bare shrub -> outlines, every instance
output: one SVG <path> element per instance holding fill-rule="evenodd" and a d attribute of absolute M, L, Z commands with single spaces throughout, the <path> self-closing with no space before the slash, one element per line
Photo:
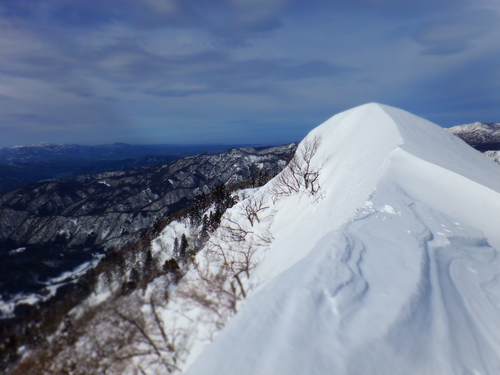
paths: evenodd
<path fill-rule="evenodd" d="M 236 222 L 228 221 L 227 226 L 220 228 L 220 232 L 225 233 L 219 238 L 213 238 L 203 251 L 198 255 L 197 261 L 192 264 L 196 275 L 191 282 L 183 285 L 180 292 L 185 301 L 193 304 L 209 314 L 209 323 L 213 324 L 215 330 L 222 328 L 231 316 L 237 313 L 239 302 L 247 297 L 246 283 L 257 264 L 256 255 L 259 248 L 246 235 L 236 236 L 227 228 Z M 236 233 L 240 230 L 241 226 L 237 226 Z M 234 238 L 234 241 L 228 241 L 227 238 Z"/>
<path fill-rule="evenodd" d="M 269 208 L 265 203 L 264 195 L 260 194 L 257 196 L 253 196 L 249 198 L 243 202 L 241 207 L 242 213 L 248 220 L 252 228 L 255 222 L 260 223 L 260 219 L 259 214 Z"/>
<path fill-rule="evenodd" d="M 194 340 L 202 340 L 198 324 L 208 324 L 201 331 L 206 332 L 211 340 L 211 335 L 226 324 L 229 318 L 238 311 L 241 301 L 247 297 L 248 280 L 257 264 L 260 255 L 273 239 L 270 231 L 257 223 L 265 223 L 272 215 L 263 214 L 268 207 L 262 195 L 256 195 L 241 204 L 239 211 L 233 211 L 233 216 L 223 216 L 226 209 L 235 203 L 235 199 L 221 188 L 214 195 L 219 203 L 210 220 L 207 212 L 203 211 L 202 222 L 210 222 L 210 229 L 202 236 L 194 231 L 175 240 L 173 248 L 169 249 L 163 242 L 156 240 L 162 256 L 152 252 L 148 244 L 153 238 L 146 237 L 139 242 L 132 244 L 123 251 L 110 253 L 93 272 L 92 281 L 94 294 L 105 292 L 111 294 L 103 303 L 90 299 L 88 305 L 82 306 L 68 317 L 68 326 L 60 329 L 47 340 L 37 347 L 30 347 L 31 354 L 19 362 L 12 374 L 116 374 L 175 373 L 180 372 Z M 172 254 L 174 258 L 165 260 L 164 254 Z M 160 229 L 154 229 L 155 234 L 160 233 Z"/>
<path fill-rule="evenodd" d="M 234 242 L 244 242 L 247 240 L 247 236 L 254 232 L 245 229 L 243 225 L 229 218 L 225 218 L 224 224 L 221 224 L 219 234 L 224 241 L 229 243 Z"/>
<path fill-rule="evenodd" d="M 288 196 L 294 193 L 298 193 L 302 190 L 308 191 L 313 195 L 320 189 L 319 180 L 319 170 L 313 167 L 311 163 L 313 157 L 321 144 L 321 136 L 315 136 L 314 138 L 305 140 L 286 168 L 275 178 L 275 182 L 272 189 L 273 201 L 275 202 L 284 196 Z"/>
<path fill-rule="evenodd" d="M 154 373 L 171 373 L 180 371 L 181 356 L 187 353 L 184 349 L 187 335 L 184 329 L 177 329 L 173 324 L 165 325 L 158 312 L 158 308 L 165 308 L 167 303 L 166 294 L 151 296 L 147 301 L 136 292 L 131 296 L 117 299 L 100 306 L 98 310 L 88 311 L 75 322 L 72 335 L 60 333 L 54 337 L 50 346 L 40 350 L 26 360 L 19 363 L 13 374 L 91 374 Z"/>

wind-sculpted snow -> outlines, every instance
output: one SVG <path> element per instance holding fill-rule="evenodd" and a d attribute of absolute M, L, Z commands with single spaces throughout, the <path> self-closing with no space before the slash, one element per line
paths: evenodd
<path fill-rule="evenodd" d="M 280 198 L 273 203 L 273 180 L 265 188 L 273 216 L 270 231 L 274 239 L 267 253 L 250 278 L 249 298 L 226 327 L 189 367 L 187 374 L 257 374 L 261 375 L 326 374 L 462 374 L 500 374 L 500 234 L 500 167 L 452 135 L 435 125 L 401 110 L 371 103 L 337 115 L 311 132 L 299 147 L 297 153 L 314 137 L 321 137 L 322 142 L 312 160 L 313 167 L 320 169 L 320 191 L 311 195 L 305 191 Z"/>

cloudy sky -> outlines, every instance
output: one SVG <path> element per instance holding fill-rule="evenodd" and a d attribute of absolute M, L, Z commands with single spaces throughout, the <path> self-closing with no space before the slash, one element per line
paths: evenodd
<path fill-rule="evenodd" d="M 446 127 L 473 121 L 500 122 L 500 1 L 494 0 L 161 0 L 0 0 L 0 147 L 44 142 L 55 143 L 101 144 L 118 142 L 137 143 L 240 143 L 277 144 L 299 140 L 311 129 L 338 112 L 368 102 L 380 102 L 404 109 Z"/>

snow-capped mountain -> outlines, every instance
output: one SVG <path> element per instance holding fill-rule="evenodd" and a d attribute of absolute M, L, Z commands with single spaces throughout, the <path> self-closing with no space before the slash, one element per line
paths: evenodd
<path fill-rule="evenodd" d="M 274 238 L 248 281 L 247 299 L 231 321 L 197 358 L 190 357 L 188 375 L 257 374 L 265 375 L 322 374 L 496 374 L 500 373 L 500 194 L 500 167 L 438 126 L 401 110 L 378 104 L 368 104 L 336 115 L 312 131 L 299 146 L 297 153 L 306 155 L 311 144 L 321 142 L 310 159 L 309 170 L 317 174 L 317 188 L 312 190 L 303 184 L 298 190 L 286 188 L 300 175 L 286 170 L 260 190 L 269 218 L 268 230 Z M 235 213 L 246 203 L 241 202 L 228 212 L 228 219 L 236 221 Z"/>
<path fill-rule="evenodd" d="M 90 146 L 73 144 L 38 144 L 0 148 L 0 164 L 15 162 L 42 162 L 96 160 L 108 160 L 106 161 L 129 159 L 135 159 L 143 157 L 147 155 L 167 155 L 180 157 L 184 157 L 194 155 L 204 152 L 218 153 L 228 149 L 228 145 L 176 145 L 168 144 L 146 145 L 134 145 L 122 143 Z M 244 147 L 244 145 L 235 145 L 231 147 Z"/>
<path fill-rule="evenodd" d="M 43 144 L 0 148 L 0 193 L 4 193 L 10 190 L 43 180 L 86 174 L 94 174 L 115 171 L 129 171 L 137 168 L 161 164 L 167 164 L 182 157 L 192 156 L 205 152 L 216 153 L 224 151 L 232 147 L 241 147 L 243 146 L 215 145 L 170 145 L 166 144 L 152 145 L 132 145 L 120 143 L 107 145 L 87 146 L 71 144 L 64 145 Z"/>
<path fill-rule="evenodd" d="M 87 292 L 85 300 L 59 320 L 57 331 L 34 328 L 38 344 L 31 344 L 32 325 L 23 335 L 22 350 L 9 350 L 11 375 L 58 373 L 71 369 L 75 373 L 138 374 L 185 373 L 191 375 L 285 375 L 312 374 L 396 375 L 500 374 L 500 214 L 500 167 L 457 137 L 438 126 L 402 110 L 378 104 L 369 104 L 338 114 L 313 130 L 300 144 L 286 168 L 265 186 L 237 191 L 235 197 L 222 190 L 195 200 L 188 215 L 172 221 L 156 236 L 126 249 L 85 277 Z M 0 347 L 13 348 L 8 337 Z M 60 308 L 53 314 L 60 317 L 67 311 Z"/>
<path fill-rule="evenodd" d="M 451 133 L 462 139 L 467 143 L 480 151 L 492 151 L 500 149 L 500 122 L 491 123 L 475 122 L 475 123 L 456 126 L 447 129 Z"/>

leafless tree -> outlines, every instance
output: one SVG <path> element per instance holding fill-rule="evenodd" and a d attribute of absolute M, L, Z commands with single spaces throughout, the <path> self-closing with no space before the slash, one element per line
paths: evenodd
<path fill-rule="evenodd" d="M 313 167 L 311 164 L 312 159 L 316 153 L 318 149 L 321 144 L 321 137 L 317 135 L 310 141 L 306 141 L 303 148 L 301 150 L 301 167 L 300 171 L 306 190 L 309 190 L 313 194 L 317 192 L 319 188 L 318 177 L 319 179 L 319 170 Z"/>
<path fill-rule="evenodd" d="M 214 324 L 215 329 L 220 329 L 225 325 L 228 319 L 238 311 L 239 302 L 247 297 L 246 283 L 257 264 L 256 256 L 260 245 L 255 243 L 253 232 L 246 230 L 243 225 L 233 220 L 225 218 L 224 223 L 219 229 L 217 235 L 212 238 L 202 252 L 198 254 L 197 261 L 192 264 L 197 278 L 190 283 L 186 283 L 180 288 L 180 292 L 186 301 L 190 301 L 212 315 L 210 323 Z M 264 242 L 262 238 L 256 237 L 259 241 Z"/>
<path fill-rule="evenodd" d="M 321 144 L 321 136 L 316 136 L 311 139 L 305 140 L 300 146 L 297 152 L 283 171 L 275 178 L 275 182 L 272 189 L 273 199 L 275 202 L 281 198 L 304 190 L 314 194 L 319 190 L 319 169 L 315 168 L 311 163 L 313 158 Z"/>
<path fill-rule="evenodd" d="M 259 214 L 269 208 L 269 206 L 266 206 L 264 196 L 263 194 L 258 194 L 258 196 L 253 196 L 244 201 L 241 206 L 242 214 L 247 218 L 252 228 L 256 220 L 260 224 L 260 219 Z"/>
<path fill-rule="evenodd" d="M 168 302 L 168 295 L 164 293 L 153 293 L 147 298 L 136 291 L 129 296 L 110 299 L 104 303 L 83 313 L 74 323 L 72 336 L 60 331 L 51 340 L 51 344 L 41 348 L 19 363 L 12 373 L 25 375 L 32 374 L 104 374 L 111 375 L 127 373 L 135 374 L 146 373 L 169 373 L 180 372 L 183 359 L 187 353 L 186 344 L 188 335 L 185 328 L 178 328 L 171 322 L 165 323 L 159 313 L 159 308 L 166 309 Z M 167 284 L 162 286 L 168 287 L 168 279 Z"/>
<path fill-rule="evenodd" d="M 247 236 L 253 232 L 248 230 L 244 228 L 244 226 L 236 221 L 226 217 L 223 222 L 220 226 L 219 235 L 224 241 L 229 243 L 234 242 L 244 242 L 247 240 Z"/>

